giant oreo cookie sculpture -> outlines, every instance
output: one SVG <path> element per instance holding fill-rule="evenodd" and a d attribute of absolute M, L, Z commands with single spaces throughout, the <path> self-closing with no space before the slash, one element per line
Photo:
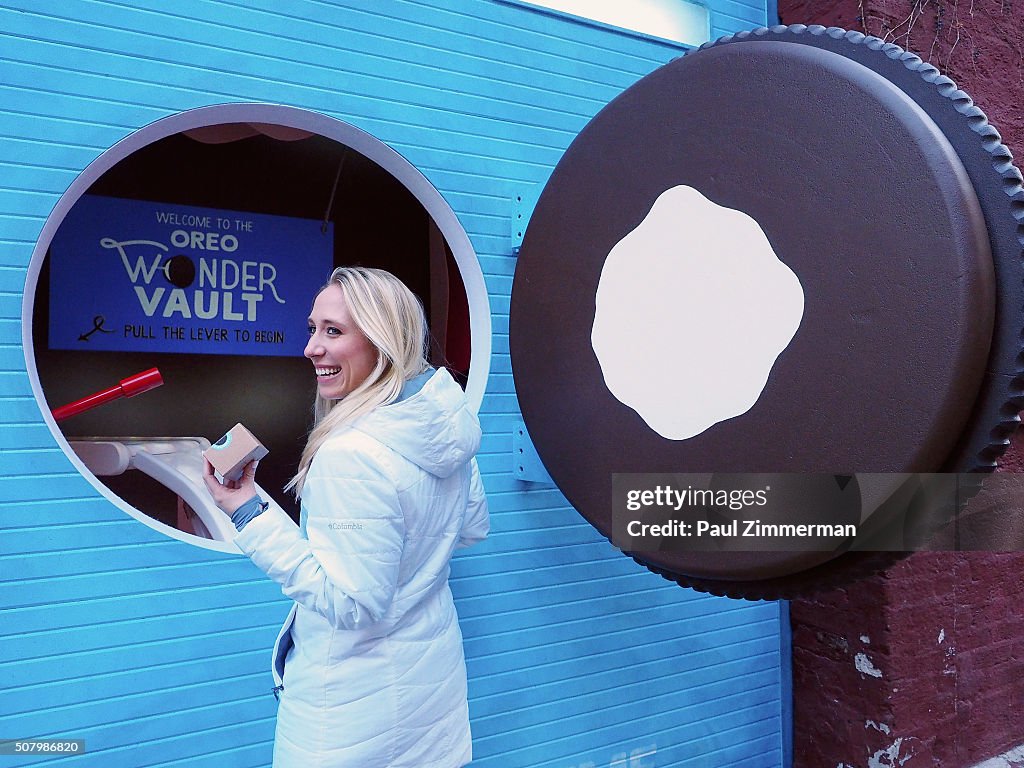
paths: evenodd
<path fill-rule="evenodd" d="M 672 62 L 628 88 L 589 123 L 564 154 L 541 195 L 525 236 L 513 285 L 510 320 L 512 366 L 524 420 L 545 466 L 566 497 L 591 524 L 613 540 L 613 479 L 640 473 L 758 473 L 777 487 L 835 473 L 835 499 L 812 510 L 792 508 L 793 515 L 884 529 L 886 506 L 868 474 L 901 478 L 910 473 L 974 473 L 991 471 L 1017 424 L 1024 275 L 1021 265 L 1022 179 L 996 131 L 966 94 L 920 58 L 882 40 L 833 28 L 793 26 L 759 30 L 718 40 Z M 818 551 L 669 551 L 665 548 L 629 552 L 639 561 L 678 583 L 733 597 L 791 597 L 862 575 L 899 555 L 847 551 L 866 548 L 848 540 Z"/>

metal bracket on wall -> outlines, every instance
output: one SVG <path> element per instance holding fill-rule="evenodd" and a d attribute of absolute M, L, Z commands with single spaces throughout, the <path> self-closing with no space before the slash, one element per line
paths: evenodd
<path fill-rule="evenodd" d="M 554 487 L 554 483 L 544 466 L 530 438 L 525 425 L 521 420 L 517 420 L 513 425 L 512 445 L 513 457 L 513 475 L 516 479 Z"/>
<path fill-rule="evenodd" d="M 520 188 L 513 195 L 511 200 L 512 208 L 510 223 L 511 252 L 514 256 L 519 254 L 528 223 L 536 204 L 538 195 L 538 184 L 533 186 Z"/>

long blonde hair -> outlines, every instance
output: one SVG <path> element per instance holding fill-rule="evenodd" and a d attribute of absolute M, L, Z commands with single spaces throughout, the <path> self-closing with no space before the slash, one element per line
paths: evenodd
<path fill-rule="evenodd" d="M 352 422 L 379 406 L 393 402 L 399 395 L 405 382 L 428 369 L 426 356 L 428 343 L 426 318 L 419 298 L 391 273 L 380 269 L 360 267 L 338 267 L 320 291 L 332 285 L 339 285 L 353 323 L 378 351 L 377 363 L 364 381 L 341 400 L 328 400 L 317 394 L 314 404 L 314 424 L 302 454 L 297 472 L 285 487 L 300 497 L 307 473 L 314 456 L 333 431 Z"/>

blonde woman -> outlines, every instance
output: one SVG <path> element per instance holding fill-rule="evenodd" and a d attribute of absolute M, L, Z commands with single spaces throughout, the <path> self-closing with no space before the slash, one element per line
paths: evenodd
<path fill-rule="evenodd" d="M 273 671 L 280 698 L 274 753 L 274 768 L 409 767 L 457 768 L 471 761 L 466 674 L 460 628 L 448 583 L 449 561 L 455 549 L 483 539 L 488 531 L 488 513 L 474 457 L 480 442 L 480 425 L 458 385 L 444 369 L 433 371 L 425 361 L 426 323 L 419 299 L 389 272 L 364 268 L 338 268 L 315 299 L 309 319 L 309 340 L 304 353 L 312 362 L 317 382 L 314 425 L 290 487 L 302 499 L 299 527 L 273 501 L 260 499 L 254 489 L 255 462 L 237 483 L 220 484 L 207 464 L 206 482 L 218 506 L 231 516 L 239 531 L 235 542 L 295 603 L 274 646 Z"/>

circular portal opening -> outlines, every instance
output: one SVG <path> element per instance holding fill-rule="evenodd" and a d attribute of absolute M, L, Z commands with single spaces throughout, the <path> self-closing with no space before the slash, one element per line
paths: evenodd
<path fill-rule="evenodd" d="M 58 444 L 100 493 L 133 517 L 175 538 L 212 549 L 235 551 L 227 518 L 202 504 L 209 499 L 201 483 L 202 450 L 241 422 L 271 451 L 260 470 L 260 486 L 297 518 L 297 505 L 280 490 L 296 468 L 310 422 L 314 383 L 309 362 L 301 356 L 311 299 L 336 265 L 378 266 L 396 274 L 422 299 L 430 326 L 432 363 L 447 367 L 466 389 L 471 405 L 480 407 L 490 360 L 490 318 L 484 278 L 469 240 L 450 207 L 421 173 L 384 143 L 340 120 L 294 108 L 257 104 L 231 104 L 191 110 L 146 126 L 102 154 L 77 178 L 49 216 L 30 262 L 23 308 L 23 340 L 32 388 Z M 165 384 L 129 398 L 118 397 L 120 381 L 151 368 L 158 368 Z M 50 411 L 102 391 L 116 399 L 69 417 Z"/>

